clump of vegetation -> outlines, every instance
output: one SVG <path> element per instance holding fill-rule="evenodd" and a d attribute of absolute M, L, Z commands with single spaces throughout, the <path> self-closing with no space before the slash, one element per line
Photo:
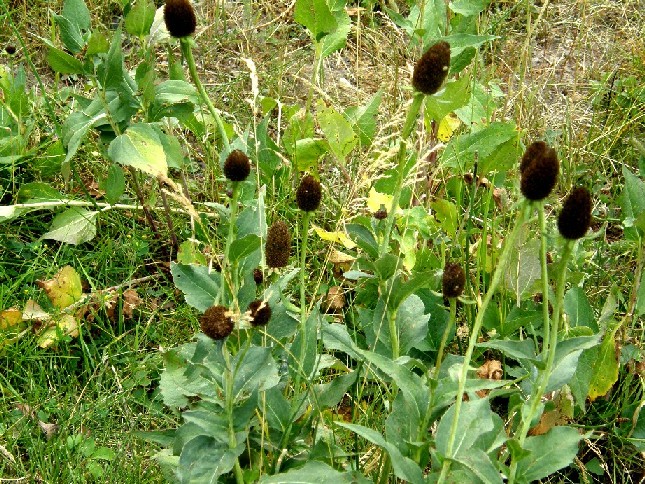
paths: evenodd
<path fill-rule="evenodd" d="M 0 348 L 5 362 L 0 377 L 0 474 L 17 479 L 203 482 L 472 482 L 601 481 L 610 474 L 627 482 L 636 471 L 643 448 L 643 354 L 645 194 L 638 108 L 645 105 L 634 86 L 621 93 L 621 108 L 636 121 L 617 126 L 635 148 L 621 161 L 621 176 L 599 181 L 595 166 L 573 163 L 581 149 L 615 161 L 590 137 L 575 137 L 553 125 L 524 125 L 531 92 L 504 92 L 493 78 L 499 34 L 495 22 L 527 18 L 517 72 L 527 83 L 531 46 L 550 2 L 535 12 L 531 1 L 512 6 L 482 2 L 380 2 L 350 7 L 343 1 L 295 0 L 292 17 L 272 4 L 195 7 L 188 1 L 123 0 L 114 12 L 82 0 L 64 0 L 54 12 L 42 60 L 24 35 L 19 6 L 2 4 L 2 15 L 22 48 L 24 66 L 13 60 L 0 67 L 0 143 L 1 223 Z M 390 27 L 405 45 L 378 60 L 379 72 L 396 72 L 395 80 L 366 93 L 334 64 L 349 50 Z M 249 75 L 233 89 L 200 64 L 212 52 L 227 57 L 245 35 L 259 35 L 272 25 L 276 48 L 300 35 L 302 76 L 274 48 L 230 56 Z M 359 96 L 335 95 L 339 75 Z M 28 76 L 40 84 L 40 97 L 29 87 Z M 104 23 L 115 11 L 119 15 L 110 31 Z M 619 180 L 620 189 L 606 190 L 606 182 Z M 615 118 L 605 114 L 605 131 Z M 620 233 L 610 241 L 610 226 Z"/>

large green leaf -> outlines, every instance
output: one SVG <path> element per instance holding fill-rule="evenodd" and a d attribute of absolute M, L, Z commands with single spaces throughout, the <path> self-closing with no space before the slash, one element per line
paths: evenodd
<path fill-rule="evenodd" d="M 242 352 L 238 353 L 232 363 L 234 370 L 233 391 L 234 399 L 239 400 L 245 396 L 257 390 L 261 391 L 269 389 L 279 383 L 280 379 L 277 365 L 272 356 L 270 348 L 252 346 L 246 353 Z"/>
<path fill-rule="evenodd" d="M 50 239 L 74 245 L 83 243 L 93 239 L 96 234 L 96 219 L 98 212 L 76 207 L 72 207 L 55 217 L 48 232 L 41 237 L 44 239 Z"/>
<path fill-rule="evenodd" d="M 351 29 L 351 19 L 345 8 L 346 0 L 328 0 L 331 12 L 337 23 L 337 25 L 332 32 L 329 33 L 322 38 L 321 55 L 322 58 L 327 57 L 334 52 L 343 48 L 346 44 L 347 37 Z"/>
<path fill-rule="evenodd" d="M 142 37 L 148 34 L 154 20 L 156 9 L 154 3 L 149 0 L 137 0 L 126 16 L 125 21 L 125 29 L 129 34 Z"/>
<path fill-rule="evenodd" d="M 63 74 L 79 74 L 83 72 L 83 65 L 81 61 L 69 54 L 55 47 L 49 47 L 47 54 L 47 62 L 54 71 Z"/>
<path fill-rule="evenodd" d="M 449 7 L 453 12 L 466 16 L 470 16 L 477 15 L 485 10 L 490 2 L 490 0 L 454 0 L 450 2 Z"/>
<path fill-rule="evenodd" d="M 271 476 L 263 476 L 258 483 L 263 484 L 321 484 L 325 483 L 344 484 L 364 484 L 373 482 L 355 473 L 343 472 L 338 471 L 323 462 L 313 461 L 307 461 L 304 466 L 296 469 L 292 469 L 287 472 L 278 474 Z"/>
<path fill-rule="evenodd" d="M 299 171 L 308 171 L 316 168 L 319 159 L 329 151 L 329 145 L 327 141 L 322 139 L 308 138 L 296 140 L 294 157 L 296 166 Z"/>
<path fill-rule="evenodd" d="M 396 315 L 396 327 L 399 334 L 399 341 L 401 354 L 407 354 L 413 348 L 415 348 L 424 343 L 428 332 L 428 321 L 430 318 L 430 314 L 425 314 L 425 307 L 421 299 L 417 296 L 413 294 L 404 300 L 398 308 Z"/>
<path fill-rule="evenodd" d="M 552 474 L 564 467 L 572 463 L 578 452 L 578 443 L 583 437 L 576 428 L 561 426 L 556 426 L 544 435 L 528 437 L 525 442 L 524 450 L 531 452 L 525 458 L 518 461 L 517 476 L 519 482 L 535 482 Z"/>
<path fill-rule="evenodd" d="M 592 364 L 592 374 L 588 390 L 588 398 L 592 401 L 601 396 L 604 396 L 611 389 L 618 379 L 619 368 L 619 364 L 616 352 L 616 346 L 615 335 L 621 324 L 614 323 L 612 328 L 608 329 L 599 348 L 598 353 Z"/>
<path fill-rule="evenodd" d="M 575 286 L 570 289 L 566 294 L 564 300 L 564 309 L 569 319 L 569 323 L 571 327 L 584 326 L 590 327 L 595 332 L 599 330 L 593 310 L 582 288 Z"/>
<path fill-rule="evenodd" d="M 336 29 L 338 24 L 330 9 L 326 0 L 297 0 L 294 9 L 294 20 L 308 29 L 315 41 L 319 41 L 323 36 L 332 32 Z"/>
<path fill-rule="evenodd" d="M 368 103 L 362 106 L 348 108 L 344 114 L 350 122 L 355 133 L 358 135 L 361 145 L 366 146 L 370 145 L 376 131 L 376 118 L 382 98 L 382 91 L 378 91 L 370 100 Z"/>
<path fill-rule="evenodd" d="M 319 104 L 317 118 L 321 128 L 329 144 L 330 149 L 337 159 L 344 161 L 346 157 L 356 145 L 358 141 L 357 137 L 352 129 L 351 125 L 342 114 L 338 113 L 333 107 L 324 107 L 324 104 Z"/>
<path fill-rule="evenodd" d="M 171 271 L 175 285 L 183 292 L 187 303 L 191 306 L 203 312 L 213 305 L 221 287 L 221 277 L 220 273 L 209 270 L 207 266 L 187 265 L 171 263 Z"/>
<path fill-rule="evenodd" d="M 226 442 L 222 442 L 205 435 L 198 435 L 186 443 L 182 449 L 177 473 L 181 483 L 213 483 L 218 482 L 218 477 L 231 471 L 237 460 L 237 456 L 241 454 L 244 449 L 243 445 L 231 450 Z"/>
<path fill-rule="evenodd" d="M 415 462 L 401 454 L 398 448 L 391 443 L 386 441 L 380 433 L 370 428 L 359 425 L 337 421 L 336 425 L 346 428 L 373 443 L 386 450 L 390 456 L 390 460 L 396 476 L 403 480 L 414 484 L 423 482 L 422 471 Z"/>
<path fill-rule="evenodd" d="M 641 237 L 644 231 L 638 228 L 639 224 L 637 222 L 645 211 L 645 183 L 635 175 L 624 165 L 622 170 L 625 180 L 625 184 L 621 196 L 621 203 L 623 222 L 625 226 L 625 236 L 633 240 L 637 239 L 639 235 L 639 230 Z"/>
<path fill-rule="evenodd" d="M 110 144 L 108 150 L 108 154 L 113 161 L 126 166 L 131 166 L 153 176 L 163 175 L 167 175 L 168 168 L 165 153 L 159 137 L 152 126 L 146 123 L 139 123 L 130 126 L 123 134 L 116 137 Z"/>

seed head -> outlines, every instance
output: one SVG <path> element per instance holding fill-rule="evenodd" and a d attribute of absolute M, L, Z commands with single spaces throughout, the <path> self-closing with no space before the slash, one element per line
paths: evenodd
<path fill-rule="evenodd" d="M 264 277 L 262 270 L 259 268 L 255 268 L 253 271 L 253 276 L 254 282 L 258 285 L 263 283 Z"/>
<path fill-rule="evenodd" d="M 542 141 L 531 143 L 522 158 L 520 166 L 521 180 L 520 188 L 523 195 L 528 199 L 534 201 L 542 200 L 548 196 L 556 184 L 559 170 L 559 164 L 555 150 Z"/>
<path fill-rule="evenodd" d="M 378 220 L 382 220 L 386 218 L 387 218 L 388 214 L 386 209 L 384 208 L 380 208 L 380 209 L 373 213 L 373 217 Z"/>
<path fill-rule="evenodd" d="M 462 294 L 465 284 L 465 272 L 459 264 L 453 263 L 446 263 L 443 274 L 442 283 L 442 290 L 444 298 L 454 298 L 458 297 Z"/>
<path fill-rule="evenodd" d="M 578 187 L 573 190 L 566 199 L 561 212 L 558 218 L 558 229 L 561 235 L 566 239 L 575 240 L 584 236 L 587 232 L 590 226 L 592 205 L 591 196 L 588 190 L 583 187 Z"/>
<path fill-rule="evenodd" d="M 249 308 L 250 313 L 252 318 L 250 323 L 253 327 L 262 326 L 266 325 L 269 321 L 272 313 L 271 309 L 267 302 L 260 300 L 255 300 L 250 303 Z"/>
<path fill-rule="evenodd" d="M 413 71 L 412 84 L 415 89 L 427 95 L 435 94 L 439 89 L 444 81 L 448 73 L 450 65 L 450 45 L 444 41 L 440 41 L 429 48 L 417 62 Z"/>
<path fill-rule="evenodd" d="M 164 11 L 164 19 L 167 29 L 171 36 L 178 38 L 190 36 L 196 31 L 196 18 L 194 10 L 189 0 L 166 0 Z"/>
<path fill-rule="evenodd" d="M 239 150 L 234 150 L 226 158 L 223 169 L 226 178 L 234 182 L 244 181 L 248 176 L 250 172 L 250 162 L 248 156 L 243 152 Z"/>
<path fill-rule="evenodd" d="M 276 221 L 268 228 L 265 251 L 266 261 L 269 268 L 278 268 L 286 266 L 288 262 L 291 242 L 288 226 L 282 221 Z"/>
<path fill-rule="evenodd" d="M 301 181 L 296 192 L 296 201 L 299 208 L 304 211 L 309 212 L 314 211 L 319 207 L 322 196 L 322 191 L 320 182 L 310 175 L 306 175 Z"/>
<path fill-rule="evenodd" d="M 226 338 L 232 332 L 234 325 L 230 317 L 226 317 L 227 307 L 219 305 L 208 308 L 200 318 L 200 327 L 203 333 L 212 339 L 219 340 Z"/>

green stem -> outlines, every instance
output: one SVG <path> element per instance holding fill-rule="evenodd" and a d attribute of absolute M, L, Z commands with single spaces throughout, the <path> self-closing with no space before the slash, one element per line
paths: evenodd
<path fill-rule="evenodd" d="M 529 430 L 549 381 L 554 363 L 559 329 L 561 318 L 561 309 L 563 304 L 566 278 L 566 272 L 568 261 L 572 253 L 576 241 L 566 240 L 563 250 L 558 276 L 556 289 L 557 291 L 554 303 L 553 314 L 553 321 L 546 356 L 546 363 L 544 368 L 539 374 L 536 388 L 531 397 L 529 409 L 527 413 L 522 412 L 522 425 L 520 429 L 518 440 L 520 447 L 524 445 Z M 509 484 L 514 484 L 518 461 L 512 458 L 509 474 Z"/>
<path fill-rule="evenodd" d="M 301 324 L 303 328 L 307 317 L 306 302 L 306 282 L 305 273 L 306 255 L 308 243 L 308 232 L 311 212 L 304 211 L 302 221 L 302 241 L 300 253 L 300 297 L 301 319 Z"/>
<path fill-rule="evenodd" d="M 225 360 L 226 368 L 224 376 L 225 380 L 225 400 L 226 412 L 228 423 L 228 445 L 230 449 L 236 457 L 234 468 L 235 479 L 238 484 L 244 484 L 244 478 L 235 450 L 237 446 L 237 440 L 234 427 L 233 408 L 233 387 L 234 373 L 231 367 L 230 355 L 225 340 L 222 344 L 222 352 Z"/>
<path fill-rule="evenodd" d="M 528 216 L 530 210 L 528 202 L 523 201 L 514 226 L 511 232 L 506 238 L 503 250 L 489 286 L 481 306 L 478 311 L 469 339 L 469 345 L 466 352 L 462 366 L 458 384 L 458 388 L 456 396 L 454 416 L 451 425 L 446 454 L 439 480 L 439 484 L 445 482 L 448 475 L 452 460 L 454 443 L 455 443 L 460 411 L 470 362 L 476 345 L 486 311 L 499 284 L 505 271 L 511 255 L 514 250 L 521 229 Z"/>
<path fill-rule="evenodd" d="M 542 287 L 543 321 L 543 346 L 542 351 L 544 355 L 548 349 L 550 334 L 549 298 L 549 281 L 547 263 L 547 240 L 546 223 L 543 202 L 539 202 L 538 211 L 541 239 L 541 248 L 540 257 L 541 265 Z"/>
<path fill-rule="evenodd" d="M 191 37 L 180 37 L 180 42 L 182 53 L 187 62 L 191 78 L 197 89 L 202 100 L 207 107 L 211 115 L 215 120 L 223 145 L 225 151 L 229 151 L 229 142 L 222 119 L 206 92 L 199 78 L 197 71 L 196 66 L 192 52 L 192 43 L 193 41 Z"/>
<path fill-rule="evenodd" d="M 396 323 L 397 310 L 388 310 L 388 322 L 391 342 L 392 350 L 392 359 L 395 360 L 400 356 L 400 348 L 398 331 Z"/>
<path fill-rule="evenodd" d="M 236 227 L 236 222 L 238 207 L 239 191 L 239 182 L 232 182 L 232 195 L 230 205 L 230 209 L 229 228 L 225 247 L 223 260 L 221 265 L 222 269 L 222 277 L 228 280 L 229 289 L 230 291 L 234 309 L 237 309 L 238 304 L 237 299 L 237 278 L 231 269 L 236 269 L 229 263 L 229 256 L 231 245 L 235 239 Z"/>
<path fill-rule="evenodd" d="M 448 323 L 444 331 L 440 345 L 435 366 L 435 378 L 438 374 L 439 370 L 442 360 L 445 347 L 450 331 L 455 324 L 456 316 L 456 306 L 457 298 L 451 297 L 453 298 L 449 298 L 450 304 L 450 314 Z"/>

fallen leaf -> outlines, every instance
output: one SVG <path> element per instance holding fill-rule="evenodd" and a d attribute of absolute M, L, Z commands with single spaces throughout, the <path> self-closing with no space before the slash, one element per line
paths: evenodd
<path fill-rule="evenodd" d="M 142 301 L 139 297 L 136 289 L 130 288 L 123 292 L 123 313 L 125 317 L 129 319 L 133 317 L 134 310 L 138 308 Z"/>
<path fill-rule="evenodd" d="M 1 312 L 0 313 L 0 330 L 10 329 L 11 328 L 19 325 L 23 321 L 23 317 L 22 312 L 18 309 L 14 308 L 10 308 Z"/>
<path fill-rule="evenodd" d="M 43 310 L 38 303 L 31 299 L 26 302 L 23 312 L 23 320 L 33 320 L 39 322 L 43 322 L 49 320 L 51 317 L 51 315 Z"/>
<path fill-rule="evenodd" d="M 503 375 L 502 365 L 500 361 L 496 360 L 486 360 L 483 365 L 478 368 L 477 372 L 477 376 L 482 379 L 501 380 Z M 481 398 L 485 397 L 488 394 L 490 390 L 479 390 L 475 393 Z"/>
<path fill-rule="evenodd" d="M 56 275 L 51 279 L 44 281 L 38 280 L 37 284 L 40 288 L 44 289 L 53 306 L 59 309 L 64 309 L 81 299 L 82 295 L 82 285 L 80 277 L 74 268 L 68 265 L 60 269 Z"/>
<path fill-rule="evenodd" d="M 50 440 L 58 431 L 59 429 L 59 425 L 50 423 L 46 423 L 41 421 L 37 421 L 39 426 L 43 432 L 46 438 L 46 440 Z"/>
<path fill-rule="evenodd" d="M 333 275 L 338 279 L 342 278 L 344 273 L 350 269 L 355 257 L 349 255 L 334 249 L 330 255 L 329 260 L 333 265 Z"/>
<path fill-rule="evenodd" d="M 48 347 L 59 340 L 59 334 L 75 337 L 79 335 L 78 327 L 78 323 L 74 316 L 67 314 L 65 314 L 53 325 L 46 328 L 38 338 L 37 342 L 39 347 L 44 349 Z"/>
<path fill-rule="evenodd" d="M 322 303 L 323 310 L 327 313 L 333 313 L 340 312 L 345 306 L 345 297 L 342 288 L 338 286 L 333 286 L 329 288 L 329 289 Z"/>

